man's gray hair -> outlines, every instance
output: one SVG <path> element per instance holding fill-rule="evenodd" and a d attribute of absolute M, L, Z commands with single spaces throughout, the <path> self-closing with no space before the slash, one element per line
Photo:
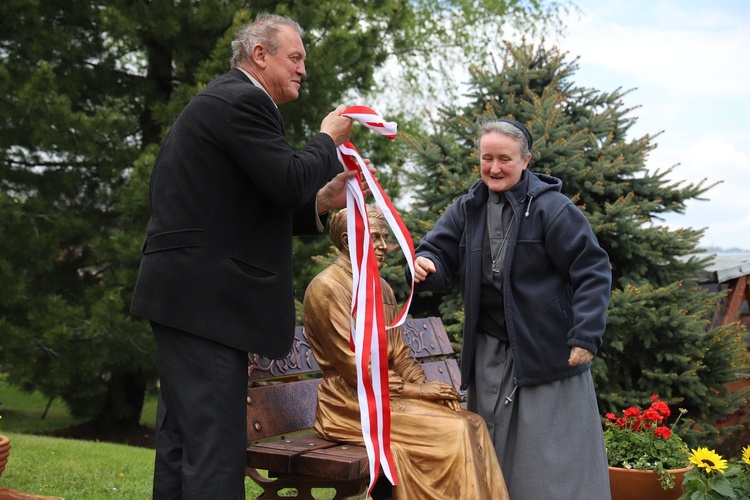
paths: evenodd
<path fill-rule="evenodd" d="M 299 24 L 288 17 L 269 13 L 259 13 L 253 23 L 245 25 L 239 28 L 231 45 L 232 50 L 231 65 L 234 68 L 251 59 L 253 47 L 258 44 L 263 44 L 271 55 L 275 54 L 279 47 L 278 33 L 284 25 L 293 28 L 302 38 L 304 31 Z"/>

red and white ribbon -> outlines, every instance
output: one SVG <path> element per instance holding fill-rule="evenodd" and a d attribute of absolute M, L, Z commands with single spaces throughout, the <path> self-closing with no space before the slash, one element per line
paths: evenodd
<path fill-rule="evenodd" d="M 353 277 L 351 344 L 357 364 L 358 392 L 363 438 L 368 454 L 370 469 L 370 492 L 378 476 L 381 465 L 386 476 L 393 485 L 398 484 L 390 446 L 390 418 L 388 362 L 386 329 L 399 326 L 404 323 L 413 296 L 414 282 L 412 277 L 410 294 L 398 316 L 391 325 L 385 325 L 379 270 L 372 244 L 362 183 L 363 179 L 372 194 L 405 255 L 413 277 L 415 273 L 414 264 L 415 254 L 413 241 L 409 232 L 385 192 L 370 172 L 361 156 L 350 141 L 338 147 L 338 158 L 347 170 L 359 171 L 357 177 L 349 180 L 347 184 L 347 229 Z M 397 132 L 397 123 L 384 121 L 373 109 L 362 106 L 352 106 L 342 113 L 374 131 L 390 139 L 395 139 Z"/>

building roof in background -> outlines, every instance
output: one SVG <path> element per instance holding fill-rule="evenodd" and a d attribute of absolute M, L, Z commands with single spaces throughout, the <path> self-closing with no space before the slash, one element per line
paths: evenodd
<path fill-rule="evenodd" d="M 745 275 L 750 275 L 750 253 L 731 253 L 723 254 L 719 253 L 710 255 L 712 259 L 706 267 L 706 272 L 704 276 L 698 278 L 698 283 L 723 283 Z M 704 254 L 685 255 L 685 259 L 692 257 L 702 258 L 707 256 Z"/>

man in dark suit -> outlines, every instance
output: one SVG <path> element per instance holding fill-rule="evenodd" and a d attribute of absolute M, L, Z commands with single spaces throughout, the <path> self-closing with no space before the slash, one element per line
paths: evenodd
<path fill-rule="evenodd" d="M 243 499 L 246 425 L 247 351 L 278 358 L 287 355 L 293 337 L 294 311 L 291 258 L 293 234 L 322 233 L 328 210 L 345 205 L 345 181 L 355 173 L 340 171 L 335 148 L 347 140 L 352 130 L 351 119 L 341 116 L 342 105 L 323 119 L 320 131 L 298 152 L 287 141 L 277 105 L 297 99 L 305 68 L 305 52 L 300 25 L 286 17 L 260 14 L 255 22 L 239 29 L 233 44 L 232 71 L 215 79 L 185 107 L 164 140 L 153 168 L 150 190 L 150 215 L 140 269 L 130 312 L 150 320 L 157 343 L 160 391 L 156 428 L 155 499 Z"/>

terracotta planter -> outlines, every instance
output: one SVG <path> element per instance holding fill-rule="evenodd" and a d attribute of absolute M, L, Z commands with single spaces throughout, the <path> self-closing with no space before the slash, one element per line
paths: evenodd
<path fill-rule="evenodd" d="M 662 488 L 658 475 L 654 471 L 636 470 L 613 467 L 609 467 L 610 488 L 612 495 L 612 500 L 677 500 L 683 492 L 682 485 L 685 473 L 690 470 L 693 466 L 680 469 L 669 470 L 675 477 L 675 486 L 667 491 Z"/>
<path fill-rule="evenodd" d="M 6 436 L 0 434 L 0 476 L 1 476 L 6 466 L 8 459 L 10 448 L 10 439 Z"/>

